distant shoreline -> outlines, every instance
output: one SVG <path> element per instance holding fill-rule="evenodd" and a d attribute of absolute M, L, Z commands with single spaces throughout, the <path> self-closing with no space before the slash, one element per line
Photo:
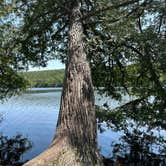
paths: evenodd
<path fill-rule="evenodd" d="M 62 91 L 63 87 L 47 87 L 49 88 L 45 87 L 43 88 L 29 88 L 24 92 L 27 93 L 38 93 L 42 92 L 43 93 L 54 92 L 58 92 Z"/>

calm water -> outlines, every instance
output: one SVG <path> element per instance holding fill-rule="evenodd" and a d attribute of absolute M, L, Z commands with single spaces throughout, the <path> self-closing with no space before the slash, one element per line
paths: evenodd
<path fill-rule="evenodd" d="M 23 94 L 23 95 L 11 98 L 10 100 L 0 105 L 0 113 L 3 119 L 0 125 L 0 132 L 4 135 L 11 137 L 19 133 L 28 138 L 33 144 L 33 148 L 23 155 L 23 159 L 30 159 L 41 153 L 43 151 L 50 145 L 54 135 L 59 111 L 60 103 L 61 91 L 55 91 L 51 92 L 43 91 L 46 93 L 41 93 L 41 90 L 46 90 L 46 89 L 33 89 L 33 93 Z M 123 133 L 114 132 L 110 130 L 105 130 L 107 131 L 102 134 L 98 132 L 98 137 L 99 145 L 102 155 L 109 156 L 111 152 L 111 145 L 112 141 L 118 141 L 118 139 Z M 107 98 L 102 99 L 96 94 L 96 104 L 101 105 L 107 101 L 113 107 L 115 107 L 119 104 L 112 100 L 111 101 Z M 37 93 L 38 90 L 40 91 Z"/>

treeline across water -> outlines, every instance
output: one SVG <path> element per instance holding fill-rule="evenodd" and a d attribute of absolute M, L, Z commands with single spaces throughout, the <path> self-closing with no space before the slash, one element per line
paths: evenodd
<path fill-rule="evenodd" d="M 44 88 L 45 87 L 62 87 L 63 85 L 64 73 L 65 73 L 64 69 L 61 69 L 57 70 L 51 70 L 39 71 L 35 71 L 25 72 L 21 73 L 25 78 L 28 82 L 28 87 Z M 129 73 L 132 72 L 132 74 L 135 70 L 133 65 L 130 65 L 127 69 Z M 166 76 L 165 74 L 161 74 L 160 78 L 164 83 L 166 80 Z M 93 81 L 94 85 L 95 87 L 96 85 L 97 81 Z M 126 81 L 127 82 L 130 80 Z"/>
<path fill-rule="evenodd" d="M 36 88 L 43 87 L 59 87 L 63 86 L 64 70 L 65 69 L 60 69 L 58 70 L 51 70 L 39 71 L 23 72 L 22 74 L 28 82 L 28 86 L 31 87 L 38 87 Z"/>

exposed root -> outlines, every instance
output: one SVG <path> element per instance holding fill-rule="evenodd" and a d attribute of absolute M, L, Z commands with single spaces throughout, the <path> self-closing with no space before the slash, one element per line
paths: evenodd
<path fill-rule="evenodd" d="M 52 146 L 38 156 L 26 163 L 22 166 L 96 166 L 96 164 L 86 164 L 82 163 L 77 153 L 76 149 L 71 148 L 66 142 L 66 139 L 62 139 L 60 140 L 56 140 Z M 99 163 L 98 165 L 100 165 Z"/>

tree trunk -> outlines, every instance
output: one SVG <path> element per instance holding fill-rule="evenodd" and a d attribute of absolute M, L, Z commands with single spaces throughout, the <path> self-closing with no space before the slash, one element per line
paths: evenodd
<path fill-rule="evenodd" d="M 76 148 L 76 150 L 83 163 L 86 165 L 98 163 L 99 158 L 97 142 L 97 137 L 96 120 L 94 106 L 94 94 L 90 68 L 87 59 L 84 46 L 83 37 L 83 30 L 81 20 L 81 13 L 78 5 L 72 9 L 70 21 L 70 27 L 68 39 L 69 39 L 68 52 L 68 59 L 66 69 L 66 73 L 64 87 L 62 94 L 60 112 L 57 127 L 55 139 L 65 137 L 72 148 Z"/>
<path fill-rule="evenodd" d="M 94 94 L 89 64 L 87 60 L 83 39 L 83 29 L 81 19 L 81 14 L 79 6 L 76 1 L 76 6 L 74 6 L 71 12 L 70 22 L 70 26 L 68 38 L 69 42 L 68 47 L 68 56 L 65 75 L 64 86 L 61 99 L 61 104 L 58 122 L 57 125 L 56 134 L 52 146 L 35 160 L 31 161 L 29 165 L 42 165 L 44 166 L 52 164 L 58 166 L 83 166 L 81 165 L 87 166 L 102 165 L 101 159 L 98 150 L 97 141 L 97 137 L 96 120 L 94 106 Z M 28 164 L 25 165 L 28 166 Z"/>

